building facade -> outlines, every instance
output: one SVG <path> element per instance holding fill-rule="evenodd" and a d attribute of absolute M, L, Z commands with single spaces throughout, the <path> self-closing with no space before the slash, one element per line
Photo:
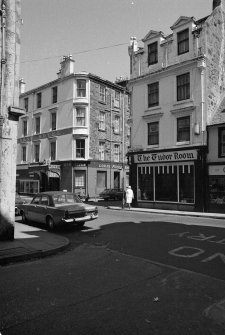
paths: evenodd
<path fill-rule="evenodd" d="M 220 107 L 225 95 L 225 79 L 224 75 L 225 65 L 224 31 L 225 17 L 225 1 L 213 1 L 212 11 L 210 15 L 199 20 L 192 17 L 181 16 L 171 27 L 172 33 L 166 36 L 160 31 L 151 30 L 143 39 L 143 47 L 138 47 L 136 38 L 132 38 L 128 49 L 130 58 L 130 74 L 129 89 L 131 93 L 131 105 L 132 127 L 131 148 L 128 154 L 132 184 L 135 195 L 135 204 L 141 207 L 171 209 L 194 211 L 209 211 L 209 161 L 212 162 L 215 153 L 213 145 L 208 146 L 207 129 L 214 123 L 215 115 L 219 113 Z M 223 114 L 220 121 L 225 122 Z"/>
<path fill-rule="evenodd" d="M 129 168 L 125 160 L 125 156 L 130 142 L 130 129 L 126 122 L 130 116 L 128 91 L 118 84 L 110 82 L 90 73 L 84 72 L 75 73 L 73 56 L 63 58 L 58 76 L 56 80 L 24 93 L 24 84 L 21 80 L 20 105 L 26 110 L 26 115 L 20 118 L 18 136 L 17 177 L 17 189 L 19 193 L 31 194 L 40 191 L 64 189 L 78 193 L 86 197 L 96 197 L 104 188 L 122 188 L 129 176 Z"/>

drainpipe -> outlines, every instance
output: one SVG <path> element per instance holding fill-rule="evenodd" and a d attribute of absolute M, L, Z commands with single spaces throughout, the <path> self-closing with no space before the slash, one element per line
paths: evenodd
<path fill-rule="evenodd" d="M 204 93 L 205 95 L 204 82 L 204 71 L 206 67 L 206 65 L 205 58 L 203 57 L 198 61 L 198 65 L 196 66 L 200 69 L 201 83 L 201 121 L 202 139 L 202 145 L 204 145 L 205 140 L 205 136 L 206 125 L 206 121 L 204 113 L 205 111 L 205 98 Z"/>
<path fill-rule="evenodd" d="M 1 53 L 1 74 L 0 93 L 0 101 L 1 99 L 0 106 L 0 116 L 2 119 L 4 114 L 3 109 L 3 97 L 5 96 L 4 93 L 4 82 L 6 65 L 5 48 L 5 40 L 6 22 L 6 17 L 5 4 L 2 0 L 0 13 L 1 17 L 2 34 L 1 39 L 2 48 Z"/>

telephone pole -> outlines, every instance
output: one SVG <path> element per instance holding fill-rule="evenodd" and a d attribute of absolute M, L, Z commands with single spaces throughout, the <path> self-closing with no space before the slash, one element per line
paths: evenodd
<path fill-rule="evenodd" d="M 0 41 L 1 66 L 0 75 L 0 240 L 14 240 L 15 206 L 16 169 L 17 144 L 17 129 L 19 116 L 23 115 L 24 111 L 19 108 L 19 66 L 20 44 L 20 33 L 21 17 L 20 19 L 21 9 L 20 0 L 1 0 L 0 17 L 1 34 Z"/>

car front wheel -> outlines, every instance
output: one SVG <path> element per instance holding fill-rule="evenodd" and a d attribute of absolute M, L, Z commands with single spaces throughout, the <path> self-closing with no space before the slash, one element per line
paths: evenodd
<path fill-rule="evenodd" d="M 49 230 L 53 230 L 55 228 L 55 224 L 53 219 L 50 217 L 47 218 L 47 223 Z"/>
<path fill-rule="evenodd" d="M 24 212 L 22 212 L 22 221 L 24 224 L 27 223 L 27 219 Z"/>

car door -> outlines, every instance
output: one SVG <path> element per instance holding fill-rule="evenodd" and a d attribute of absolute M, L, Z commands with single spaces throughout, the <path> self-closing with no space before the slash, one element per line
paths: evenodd
<path fill-rule="evenodd" d="M 36 222 L 42 223 L 46 223 L 46 215 L 48 210 L 49 204 L 49 196 L 47 195 L 42 195 L 39 203 L 37 204 L 35 212 L 36 220 Z"/>
<path fill-rule="evenodd" d="M 33 199 L 29 205 L 27 205 L 27 213 L 26 215 L 28 220 L 32 221 L 36 221 L 38 216 L 37 211 L 38 211 L 38 207 L 37 207 L 39 204 L 41 197 L 40 195 L 36 195 Z"/>

